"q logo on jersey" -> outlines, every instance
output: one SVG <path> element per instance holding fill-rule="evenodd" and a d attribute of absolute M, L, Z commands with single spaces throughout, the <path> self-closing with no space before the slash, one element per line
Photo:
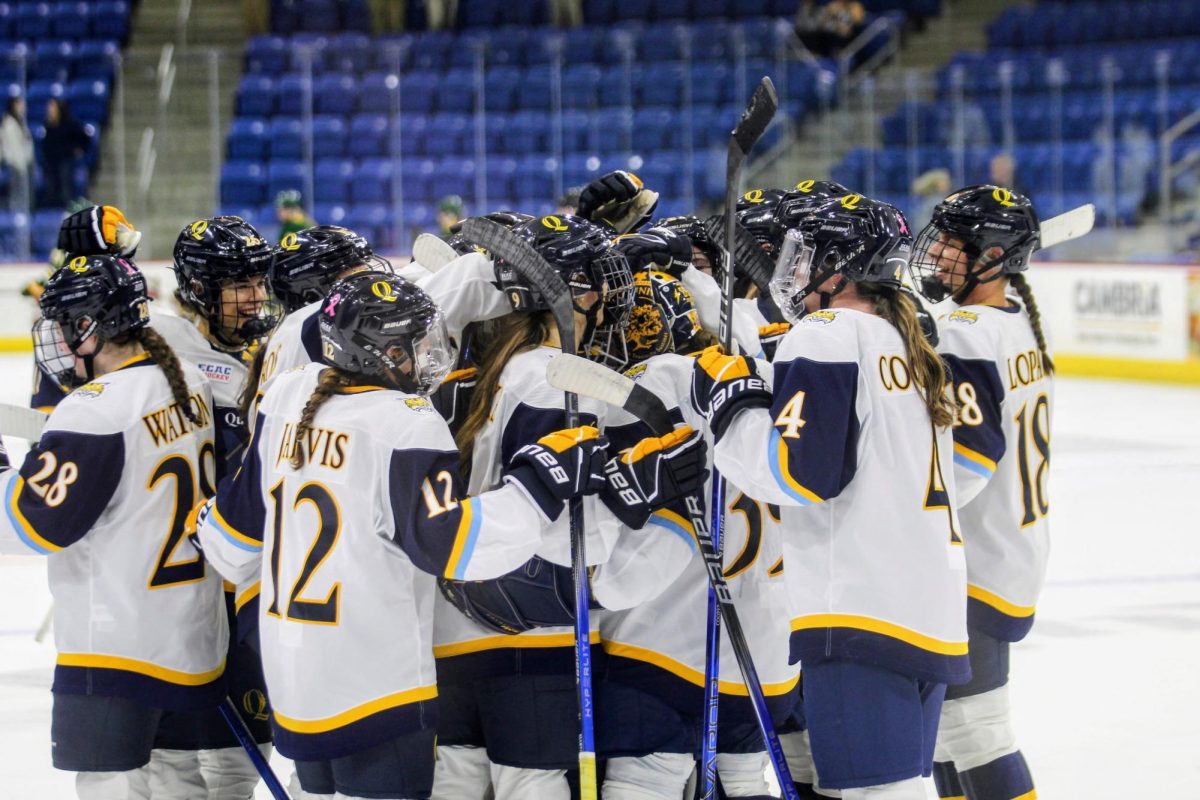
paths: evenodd
<path fill-rule="evenodd" d="M 87 264 L 88 260 L 86 256 L 78 256 L 69 262 L 68 267 L 72 272 L 79 273 L 85 273 L 88 269 Z"/>
<path fill-rule="evenodd" d="M 541 222 L 543 226 L 557 233 L 565 232 L 569 230 L 568 226 L 564 224 L 560 217 L 551 215 L 551 216 L 542 217 Z"/>
<path fill-rule="evenodd" d="M 761 189 L 753 189 L 743 194 L 743 199 L 750 203 L 757 204 L 764 202 L 764 191 Z"/>
<path fill-rule="evenodd" d="M 855 210 L 862 199 L 862 196 L 858 194 L 850 194 L 841 198 L 841 206 L 849 210 Z"/>
<path fill-rule="evenodd" d="M 1000 205 L 1006 207 L 1011 207 L 1016 204 L 1012 201 L 1012 195 L 1011 191 L 1005 188 L 999 187 L 992 192 L 993 199 Z"/>
<path fill-rule="evenodd" d="M 285 235 L 280 242 L 280 246 L 283 250 L 290 251 L 298 250 L 300 247 L 297 234 L 293 232 Z"/>
<path fill-rule="evenodd" d="M 394 294 L 392 285 L 386 281 L 377 281 L 372 284 L 371 290 L 374 295 L 385 302 L 395 303 L 399 298 Z"/>
<path fill-rule="evenodd" d="M 189 232 L 192 238 L 198 241 L 202 239 L 203 235 L 208 230 L 208 224 L 207 220 L 198 220 L 189 225 Z"/>
<path fill-rule="evenodd" d="M 815 185 L 815 180 L 810 179 L 804 180 L 796 184 L 795 189 L 804 193 L 810 193 Z"/>

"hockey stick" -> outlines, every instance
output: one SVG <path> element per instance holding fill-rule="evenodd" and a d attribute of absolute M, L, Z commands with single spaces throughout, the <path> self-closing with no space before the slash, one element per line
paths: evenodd
<path fill-rule="evenodd" d="M 688 509 L 709 580 L 711 597 L 715 597 L 740 668 L 773 766 L 785 798 L 798 800 L 778 735 L 774 728 L 745 634 L 723 573 L 723 560 L 705 523 L 703 507 L 696 496 L 688 500 Z M 558 355 L 553 358 L 547 368 L 548 381 L 555 387 L 620 407 L 643 421 L 659 436 L 669 433 L 674 427 L 667 409 L 657 396 L 632 380 L 601 365 L 576 356 Z M 702 772 L 701 785 L 705 782 Z"/>
<path fill-rule="evenodd" d="M 0 434 L 9 435 L 34 442 L 38 440 L 48 417 L 47 413 L 23 406 L 0 403 Z"/>
<path fill-rule="evenodd" d="M 430 233 L 422 233 L 414 240 L 412 256 L 413 260 L 431 272 L 435 273 L 448 263 L 459 257 L 459 253 L 442 239 Z"/>
<path fill-rule="evenodd" d="M 40 643 L 44 640 L 52 625 L 54 612 L 54 605 L 53 600 L 46 611 L 42 621 L 34 636 L 34 641 Z"/>
<path fill-rule="evenodd" d="M 227 695 L 218 706 L 220 714 L 248 756 L 274 800 L 292 800 L 258 747 L 244 721 L 238 712 L 232 700 Z"/>
<path fill-rule="evenodd" d="M 1095 208 L 1093 204 L 1086 204 L 1051 218 L 1042 223 L 1040 227 L 1040 242 L 1039 249 L 1045 249 L 1086 235 L 1093 229 L 1095 221 Z"/>
<path fill-rule="evenodd" d="M 575 602 L 575 639 L 576 673 L 580 718 L 579 754 L 581 800 L 596 800 L 598 794 L 594 734 L 594 711 L 590 633 L 590 589 L 587 570 L 582 498 L 576 497 L 569 502 L 570 536 Z M 469 218 L 463 222 L 463 231 L 468 238 L 490 252 L 496 258 L 502 258 L 536 290 L 551 308 L 564 354 L 575 355 L 575 316 L 570 291 L 556 271 L 526 242 L 504 226 L 483 218 Z M 564 396 L 565 423 L 569 429 L 579 426 L 578 396 L 569 390 Z"/>

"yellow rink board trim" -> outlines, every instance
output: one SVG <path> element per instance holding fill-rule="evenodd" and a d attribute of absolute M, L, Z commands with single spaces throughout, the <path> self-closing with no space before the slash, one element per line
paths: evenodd
<path fill-rule="evenodd" d="M 0 352 L 32 352 L 33 348 L 31 336 L 28 335 L 19 337 L 0 337 Z"/>
<path fill-rule="evenodd" d="M 1200 385 L 1200 360 L 1177 361 L 1148 360 L 1124 358 L 1054 354 L 1052 358 L 1059 374 L 1073 376 Z"/>

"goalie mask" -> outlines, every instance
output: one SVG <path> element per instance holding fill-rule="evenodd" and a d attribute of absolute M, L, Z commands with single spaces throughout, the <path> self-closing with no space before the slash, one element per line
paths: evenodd
<path fill-rule="evenodd" d="M 692 296 L 681 281 L 666 273 L 655 271 L 641 271 L 634 275 L 634 302 L 627 327 L 623 329 L 606 330 L 604 336 L 595 339 L 589 353 L 589 358 L 621 371 L 659 354 L 688 351 L 690 343 L 702 330 Z"/>
<path fill-rule="evenodd" d="M 331 225 L 320 225 L 285 235 L 276 249 L 267 276 L 267 289 L 281 301 L 286 311 L 290 313 L 322 299 L 331 284 L 351 270 L 359 269 L 393 273 L 392 265 L 385 259 L 374 254 L 366 239 L 347 228 Z"/>
<path fill-rule="evenodd" d="M 271 302 L 264 283 L 275 251 L 254 227 L 235 215 L 193 221 L 181 231 L 174 247 L 173 264 L 178 286 L 178 297 L 183 305 L 206 319 L 210 332 L 219 343 L 230 349 L 242 348 L 270 332 L 280 319 L 276 302 Z"/>
<path fill-rule="evenodd" d="M 42 315 L 33 328 L 36 360 L 41 370 L 65 389 L 75 388 L 94 377 L 93 360 L 107 341 L 133 333 L 149 325 L 149 312 L 145 278 L 133 262 L 117 256 L 95 255 L 76 257 L 51 275 L 39 300 Z M 79 350 L 90 341 L 95 342 L 86 355 L 80 355 Z M 76 373 L 76 360 L 83 362 L 85 376 Z"/>
<path fill-rule="evenodd" d="M 556 270 L 571 293 L 573 309 L 586 317 L 587 323 L 582 340 L 584 351 L 601 325 L 625 328 L 633 302 L 632 276 L 626 258 L 613 248 L 604 229 L 583 219 L 569 215 L 553 215 L 532 219 L 513 228 L 514 232 L 528 243 Z M 495 269 L 499 288 L 506 294 L 514 311 L 532 312 L 549 310 L 550 305 L 536 290 L 503 259 L 495 259 Z M 577 297 L 594 292 L 599 297 L 598 301 L 586 308 L 579 306 Z"/>
<path fill-rule="evenodd" d="M 323 362 L 348 374 L 377 380 L 384 386 L 408 393 L 426 396 L 438 387 L 453 366 L 454 358 L 443 314 L 431 298 L 415 285 L 396 275 L 369 272 L 356 274 L 335 283 L 323 301 L 318 316 Z"/>
<path fill-rule="evenodd" d="M 979 285 L 1026 270 L 1031 256 L 1040 243 L 1040 225 L 1032 204 L 1026 196 L 995 185 L 977 185 L 960 190 L 949 196 L 935 208 L 931 221 L 919 234 L 910 266 L 918 289 L 930 302 L 939 302 L 950 295 L 959 304 Z"/>
<path fill-rule="evenodd" d="M 902 213 L 894 206 L 853 194 L 834 200 L 828 200 L 786 234 L 771 283 L 771 295 L 789 321 L 795 322 L 805 314 L 803 299 L 813 293 L 820 295 L 822 309 L 850 282 L 868 282 L 900 288 L 912 248 L 912 237 Z M 841 278 L 832 288 L 820 292 L 820 288 L 835 276 Z"/>

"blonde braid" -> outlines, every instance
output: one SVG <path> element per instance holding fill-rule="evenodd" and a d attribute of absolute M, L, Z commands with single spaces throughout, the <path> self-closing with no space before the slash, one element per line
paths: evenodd
<path fill-rule="evenodd" d="M 1054 373 L 1055 368 L 1049 353 L 1040 318 L 1040 312 L 1036 303 L 1032 290 L 1023 274 L 1018 274 L 1010 276 L 1010 284 L 1017 292 L 1024 306 L 1041 355 L 1044 373 L 1048 375 Z"/>
<path fill-rule="evenodd" d="M 350 377 L 335 368 L 326 368 L 321 371 L 316 387 L 305 405 L 294 433 L 293 446 L 290 462 L 293 469 L 298 470 L 303 466 L 305 459 L 304 442 L 307 434 L 312 428 L 316 412 L 326 401 L 340 390 L 350 385 Z"/>
<path fill-rule="evenodd" d="M 184 414 L 193 424 L 201 425 L 199 415 L 191 406 L 188 388 L 179 359 L 166 341 L 152 328 L 148 326 L 136 332 L 136 340 L 153 359 L 165 375 L 175 400 Z"/>

